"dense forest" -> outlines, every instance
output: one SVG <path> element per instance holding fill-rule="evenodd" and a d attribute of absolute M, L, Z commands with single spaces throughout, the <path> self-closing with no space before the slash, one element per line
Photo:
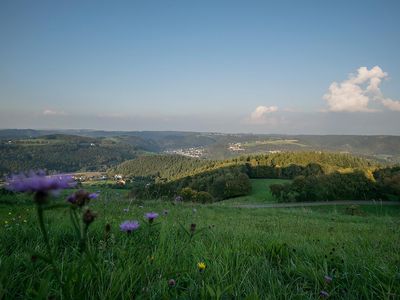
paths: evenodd
<path fill-rule="evenodd" d="M 342 173 L 336 172 L 329 174 L 324 174 L 305 176 L 296 176 L 291 184 L 275 184 L 270 186 L 271 193 L 277 198 L 285 202 L 321 201 L 340 200 L 398 200 L 400 196 L 400 167 L 378 169 L 372 174 L 367 174 L 364 172 L 358 171 L 347 173 Z"/>
<path fill-rule="evenodd" d="M 193 174 L 197 169 L 210 163 L 209 161 L 187 157 L 179 155 L 148 155 L 139 157 L 138 158 L 126 161 L 109 170 L 109 174 L 120 174 L 126 177 L 143 177 L 150 176 L 168 180 L 184 177 Z"/>
<path fill-rule="evenodd" d="M 249 178 L 245 172 L 243 167 L 236 166 L 232 167 L 222 168 L 211 171 L 198 174 L 194 176 L 189 176 L 176 180 L 164 182 L 160 181 L 156 181 L 151 177 L 144 178 L 142 177 L 132 179 L 132 191 L 131 196 L 141 199 L 158 199 L 163 198 L 168 199 L 180 197 L 182 201 L 192 201 L 204 203 L 208 202 L 217 201 L 247 194 L 251 191 L 251 186 Z"/>

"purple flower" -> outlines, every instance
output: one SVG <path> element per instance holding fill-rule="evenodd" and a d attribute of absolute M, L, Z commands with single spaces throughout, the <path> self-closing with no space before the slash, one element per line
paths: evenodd
<path fill-rule="evenodd" d="M 148 219 L 149 223 L 152 223 L 154 220 L 155 219 L 159 216 L 159 214 L 154 212 L 148 212 L 150 213 L 146 213 L 145 216 Z"/>
<path fill-rule="evenodd" d="M 127 232 L 128 234 L 132 232 L 133 231 L 137 230 L 140 226 L 139 222 L 135 220 L 131 221 L 126 221 L 120 224 L 120 227 L 121 231 Z"/>
<path fill-rule="evenodd" d="M 325 291 L 321 291 L 320 293 L 320 297 L 322 298 L 326 298 L 329 297 L 329 293 Z"/>
<path fill-rule="evenodd" d="M 176 202 L 180 202 L 184 199 L 180 196 L 176 196 L 175 199 Z"/>
<path fill-rule="evenodd" d="M 75 204 L 76 202 L 76 195 L 74 194 L 72 194 L 67 197 L 67 201 L 72 204 Z"/>
<path fill-rule="evenodd" d="M 7 181 L 6 185 L 7 189 L 17 192 L 27 192 L 48 194 L 50 192 L 55 192 L 64 189 L 72 187 L 76 184 L 72 176 L 68 175 L 58 175 L 46 176 L 43 171 L 33 172 L 35 171 L 31 171 L 27 174 L 22 173 L 17 175 L 12 175 Z"/>
<path fill-rule="evenodd" d="M 95 198 L 92 193 L 87 192 L 83 190 L 80 190 L 76 192 L 67 197 L 67 201 L 72 204 L 77 206 L 82 207 L 86 205 L 90 202 L 91 199 L 95 199 Z"/>
<path fill-rule="evenodd" d="M 91 199 L 95 199 L 99 197 L 99 193 L 95 192 L 97 193 L 91 193 L 87 196 Z"/>
<path fill-rule="evenodd" d="M 333 279 L 331 279 L 333 278 L 327 275 L 324 276 L 324 281 L 327 283 L 331 283 Z"/>

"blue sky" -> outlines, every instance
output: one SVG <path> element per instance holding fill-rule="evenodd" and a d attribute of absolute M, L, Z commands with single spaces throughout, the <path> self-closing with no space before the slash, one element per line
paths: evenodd
<path fill-rule="evenodd" d="M 82 128 L 114 130 L 179 130 L 272 133 L 400 134 L 400 17 L 400 1 L 100 1 L 4 1 L 0 2 L 0 128 Z"/>

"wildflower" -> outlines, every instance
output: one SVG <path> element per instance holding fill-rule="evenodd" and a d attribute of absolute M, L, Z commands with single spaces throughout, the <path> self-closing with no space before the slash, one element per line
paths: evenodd
<path fill-rule="evenodd" d="M 57 191 L 68 188 L 72 187 L 76 184 L 72 176 L 68 175 L 60 175 L 46 176 L 43 171 L 36 172 L 32 171 L 27 174 L 22 173 L 18 175 L 14 175 L 8 178 L 6 186 L 9 190 L 16 192 L 26 192 L 47 194 L 51 192 Z"/>
<path fill-rule="evenodd" d="M 325 291 L 321 291 L 320 293 L 320 297 L 322 298 L 326 298 L 329 297 L 329 293 Z"/>
<path fill-rule="evenodd" d="M 154 220 L 155 219 L 159 216 L 159 214 L 154 212 L 148 212 L 150 213 L 146 213 L 145 217 L 148 219 L 149 223 L 152 223 Z"/>
<path fill-rule="evenodd" d="M 197 266 L 200 272 L 203 272 L 205 270 L 206 266 L 207 265 L 203 262 L 199 262 L 198 264 L 197 262 Z"/>
<path fill-rule="evenodd" d="M 90 225 L 94 220 L 96 216 L 97 215 L 90 210 L 91 209 L 87 209 L 83 215 L 83 221 L 86 225 Z"/>
<path fill-rule="evenodd" d="M 67 197 L 67 201 L 70 203 L 79 207 L 82 207 L 89 203 L 91 199 L 96 199 L 94 198 L 98 196 L 94 196 L 94 194 L 92 194 L 83 190 L 80 190 Z"/>
<path fill-rule="evenodd" d="M 99 197 L 99 193 L 91 193 L 87 196 L 91 199 L 95 199 Z"/>
<path fill-rule="evenodd" d="M 175 199 L 176 202 L 180 202 L 184 199 L 180 196 L 176 196 Z"/>
<path fill-rule="evenodd" d="M 331 279 L 333 278 L 327 275 L 324 276 L 324 281 L 327 283 L 331 283 L 333 279 Z"/>
<path fill-rule="evenodd" d="M 120 227 L 121 231 L 127 232 L 129 234 L 133 231 L 137 230 L 140 226 L 139 222 L 135 220 L 131 221 L 126 221 L 120 224 Z"/>
<path fill-rule="evenodd" d="M 170 279 L 168 282 L 168 284 L 170 287 L 174 287 L 176 285 L 176 281 L 174 279 Z"/>

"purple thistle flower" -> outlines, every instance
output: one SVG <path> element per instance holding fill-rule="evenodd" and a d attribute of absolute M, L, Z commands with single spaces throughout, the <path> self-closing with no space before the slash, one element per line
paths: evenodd
<path fill-rule="evenodd" d="M 159 214 L 154 212 L 148 212 L 150 213 L 146 213 L 145 216 L 148 219 L 149 223 L 152 223 L 154 220 L 155 219 L 159 216 Z"/>
<path fill-rule="evenodd" d="M 327 275 L 324 276 L 324 281 L 329 284 L 330 283 L 332 282 L 333 278 Z"/>
<path fill-rule="evenodd" d="M 6 188 L 12 191 L 19 192 L 26 192 L 47 194 L 50 192 L 55 192 L 64 189 L 72 187 L 76 184 L 72 176 L 68 175 L 58 175 L 46 176 L 43 171 L 33 172 L 35 171 L 31 171 L 27 174 L 22 173 L 17 175 L 13 175 L 8 179 L 6 184 Z"/>
<path fill-rule="evenodd" d="M 121 231 L 127 232 L 129 234 L 133 231 L 137 230 L 140 226 L 139 222 L 135 220 L 131 221 L 126 221 L 120 224 L 120 227 Z"/>
<path fill-rule="evenodd" d="M 329 293 L 325 291 L 321 291 L 320 293 L 320 297 L 322 298 L 326 298 L 329 297 Z"/>

